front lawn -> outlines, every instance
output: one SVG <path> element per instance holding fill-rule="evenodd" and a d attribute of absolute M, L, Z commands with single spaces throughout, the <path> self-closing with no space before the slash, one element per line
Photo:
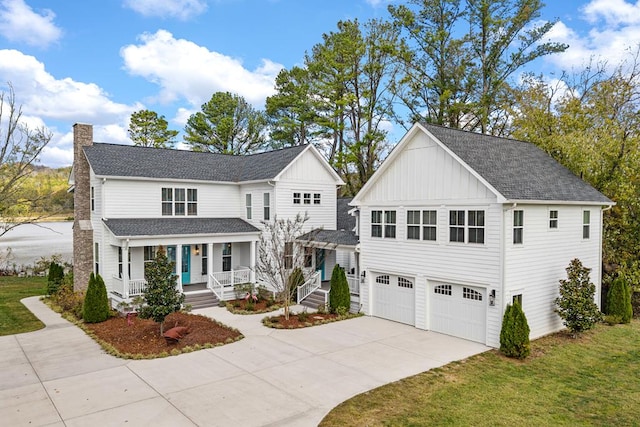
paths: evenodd
<path fill-rule="evenodd" d="M 322 422 L 320 426 L 367 425 L 448 425 L 453 426 L 542 425 L 587 425 L 606 426 L 638 425 L 640 404 L 640 321 L 636 320 L 629 325 L 608 326 L 602 325 L 575 340 L 564 334 L 556 334 L 532 342 L 532 357 L 522 361 L 505 358 L 496 351 L 489 352 L 390 384 L 352 398 L 334 409 Z"/>
<path fill-rule="evenodd" d="M 0 279 L 0 336 L 9 335 L 33 331 L 44 327 L 45 326 L 19 301 L 24 298 L 44 294 L 46 282 L 46 277 L 31 277 L 21 278 L 14 276 L 2 276 Z"/>

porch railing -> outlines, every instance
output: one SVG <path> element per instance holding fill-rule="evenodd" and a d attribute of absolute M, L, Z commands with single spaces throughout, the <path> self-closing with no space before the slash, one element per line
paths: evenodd
<path fill-rule="evenodd" d="M 224 289 L 223 285 L 219 282 L 213 274 L 209 274 L 208 287 L 215 294 L 218 299 L 218 300 L 223 301 L 224 299 Z"/>
<path fill-rule="evenodd" d="M 245 283 L 249 283 L 251 279 L 251 269 L 241 269 L 239 270 L 234 270 L 222 272 L 216 272 L 211 274 L 219 283 L 225 286 L 229 285 L 233 285 Z"/>
<path fill-rule="evenodd" d="M 125 286 L 124 281 L 119 277 L 113 274 L 112 279 L 112 291 L 113 291 L 124 298 L 135 297 L 143 294 L 147 284 L 147 281 L 144 279 L 128 279 L 128 286 L 125 290 Z"/>
<path fill-rule="evenodd" d="M 316 290 L 321 287 L 321 282 L 320 271 L 316 271 L 308 280 L 297 288 L 297 303 L 299 303 L 308 296 Z"/>
<path fill-rule="evenodd" d="M 357 276 L 353 275 L 347 275 L 347 280 L 349 287 L 350 293 L 355 295 L 359 295 L 359 279 Z"/>

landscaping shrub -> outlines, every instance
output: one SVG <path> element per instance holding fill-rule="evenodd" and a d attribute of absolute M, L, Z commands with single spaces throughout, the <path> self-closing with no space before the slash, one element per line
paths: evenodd
<path fill-rule="evenodd" d="M 164 321 L 167 316 L 174 312 L 179 311 L 184 300 L 184 296 L 180 291 L 176 289 L 177 277 L 173 272 L 175 263 L 169 260 L 164 250 L 161 245 L 156 254 L 155 259 L 145 265 L 145 277 L 147 281 L 147 285 L 144 292 L 144 297 L 146 304 L 140 310 L 138 315 L 142 318 L 151 318 L 156 322 L 160 323 L 160 336 L 164 331 Z"/>
<path fill-rule="evenodd" d="M 65 275 L 64 279 L 56 293 L 50 296 L 52 303 L 64 312 L 71 314 L 78 319 L 82 319 L 83 315 L 84 292 L 80 291 L 74 293 L 73 280 L 73 274 L 71 273 Z"/>
<path fill-rule="evenodd" d="M 95 275 L 92 273 L 90 277 L 89 282 L 84 300 L 82 317 L 86 323 L 97 323 L 102 322 L 108 319 L 110 315 L 110 312 L 105 283 L 99 274 Z"/>
<path fill-rule="evenodd" d="M 500 334 L 500 351 L 507 356 L 522 359 L 526 358 L 530 353 L 530 342 L 529 337 L 530 329 L 525 315 L 521 307 L 519 302 L 516 301 L 513 305 L 508 304 L 503 317 L 502 328 Z"/>
<path fill-rule="evenodd" d="M 47 279 L 47 284 L 46 295 L 53 295 L 57 292 L 59 288 L 62 283 L 64 276 L 64 271 L 62 266 L 56 262 L 52 261 L 49 266 L 48 274 Z"/>
<path fill-rule="evenodd" d="M 243 299 L 246 297 L 247 293 L 253 293 L 254 289 L 254 288 L 253 284 L 249 283 L 241 283 L 243 284 L 238 284 L 234 285 L 234 292 L 236 299 Z"/>
<path fill-rule="evenodd" d="M 306 306 L 305 309 L 297 315 L 300 322 L 307 322 L 309 319 L 309 314 L 306 310 Z"/>
<path fill-rule="evenodd" d="M 606 313 L 610 316 L 614 316 L 619 318 L 621 323 L 630 323 L 633 316 L 633 311 L 631 301 L 631 289 L 627 282 L 623 278 L 619 277 L 614 280 L 609 289 L 607 296 L 607 302 Z"/>
<path fill-rule="evenodd" d="M 344 270 L 340 265 L 336 264 L 332 272 L 331 283 L 331 289 L 329 297 L 329 304 L 331 311 L 335 313 L 342 307 L 348 312 L 350 307 L 350 293 L 348 284 Z"/>
<path fill-rule="evenodd" d="M 304 273 L 300 267 L 296 267 L 292 272 L 289 277 L 289 295 L 290 301 L 297 302 L 297 288 L 301 285 L 305 283 Z"/>
<path fill-rule="evenodd" d="M 566 269 L 567 273 L 567 279 L 560 280 L 560 296 L 554 301 L 557 307 L 556 311 L 563 320 L 564 324 L 574 335 L 583 331 L 593 328 L 596 323 L 602 319 L 602 315 L 594 301 L 595 291 L 595 285 L 590 282 L 589 274 L 590 269 L 583 266 L 579 259 L 573 259 L 570 264 Z"/>

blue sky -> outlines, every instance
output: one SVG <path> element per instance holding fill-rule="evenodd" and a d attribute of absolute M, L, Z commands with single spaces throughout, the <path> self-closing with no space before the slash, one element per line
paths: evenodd
<path fill-rule="evenodd" d="M 130 114 L 144 107 L 165 115 L 172 129 L 182 130 L 187 118 L 217 91 L 228 91 L 240 94 L 258 108 L 263 108 L 265 98 L 273 93 L 273 82 L 279 70 L 301 64 L 305 53 L 322 40 L 322 34 L 335 30 L 337 21 L 357 18 L 362 22 L 372 18 L 386 18 L 389 0 L 108 0 L 92 1 L 0 0 L 0 88 L 6 91 L 6 83 L 10 81 L 22 106 L 25 121 L 31 126 L 46 125 L 53 133 L 53 139 L 42 155 L 40 163 L 54 167 L 71 165 L 72 124 L 78 122 L 94 124 L 94 139 L 105 142 L 129 143 L 127 132 Z M 566 53 L 535 62 L 529 70 L 552 74 L 582 66 L 591 56 L 617 63 L 624 55 L 624 50 L 640 44 L 640 1 L 610 0 L 549 0 L 542 12 L 542 20 L 560 19 L 549 35 L 552 40 L 569 43 L 570 47 Z"/>

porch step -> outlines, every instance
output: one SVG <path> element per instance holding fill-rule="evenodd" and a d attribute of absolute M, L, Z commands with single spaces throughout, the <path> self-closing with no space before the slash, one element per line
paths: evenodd
<path fill-rule="evenodd" d="M 209 291 L 210 292 L 200 292 L 191 294 L 185 293 L 184 305 L 191 305 L 192 309 L 197 309 L 218 306 L 219 301 L 213 292 Z"/>
<path fill-rule="evenodd" d="M 325 293 L 316 290 L 300 302 L 301 305 L 314 309 L 317 309 L 319 305 L 325 304 Z"/>

